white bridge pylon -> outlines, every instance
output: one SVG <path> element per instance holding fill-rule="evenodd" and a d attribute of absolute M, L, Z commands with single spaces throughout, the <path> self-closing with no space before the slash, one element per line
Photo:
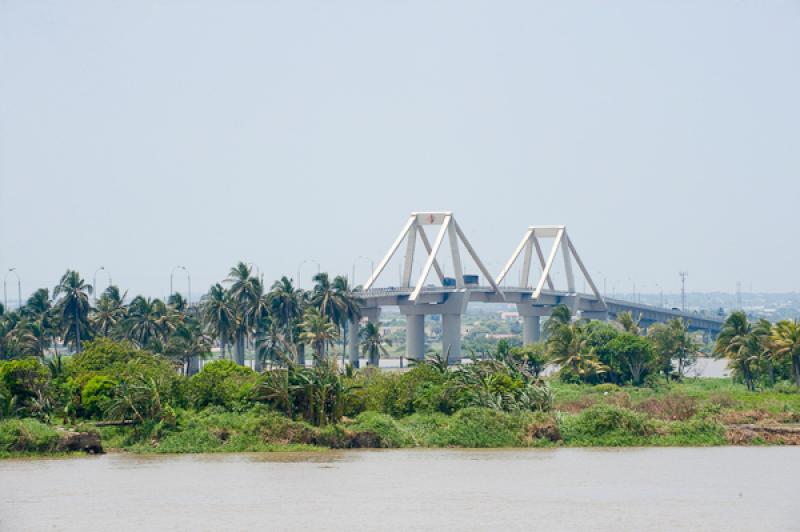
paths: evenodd
<path fill-rule="evenodd" d="M 437 257 L 446 237 L 448 237 L 455 280 L 456 288 L 464 291 L 465 287 L 459 243 L 463 245 L 467 252 L 496 293 L 503 297 L 503 293 L 474 250 L 451 212 L 414 212 L 410 216 L 397 238 L 372 275 L 364 286 L 364 290 L 369 290 L 373 285 L 405 240 L 406 248 L 402 272 L 402 288 L 414 288 L 408 300 L 415 302 L 424 286 L 432 267 L 444 287 L 445 278 Z M 427 251 L 427 257 L 419 277 L 413 285 L 411 284 L 417 235 Z M 425 226 L 440 226 L 432 245 L 425 230 Z"/>
<path fill-rule="evenodd" d="M 560 247 L 563 254 L 563 259 L 567 283 L 567 291 L 572 294 L 576 294 L 575 281 L 572 265 L 573 258 L 598 301 L 607 309 L 607 305 L 603 296 L 598 290 L 578 254 L 568 234 L 565 226 L 530 226 L 518 246 L 495 281 L 498 286 L 505 278 L 521 254 L 523 254 L 523 261 L 520 274 L 520 288 L 528 288 L 532 263 L 532 256 L 535 249 L 542 272 L 533 290 L 532 299 L 538 300 L 546 282 L 550 290 L 556 290 L 550 275 Z M 553 239 L 552 247 L 546 259 L 543 253 L 540 238 Z"/>

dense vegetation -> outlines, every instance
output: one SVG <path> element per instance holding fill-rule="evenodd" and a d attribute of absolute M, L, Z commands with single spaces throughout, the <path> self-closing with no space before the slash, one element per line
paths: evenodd
<path fill-rule="evenodd" d="M 112 285 L 91 305 L 91 289 L 76 272 L 66 272 L 50 299 L 47 289 L 37 291 L 20 310 L 0 313 L 0 454 L 60 452 L 65 447 L 63 426 L 82 434 L 99 432 L 106 447 L 145 452 L 192 452 L 245 451 L 331 447 L 623 445 L 716 445 L 728 443 L 798 443 L 800 415 L 800 338 L 798 322 L 750 323 L 742 312 L 730 315 L 712 353 L 728 358 L 734 379 L 687 379 L 687 372 L 703 348 L 680 319 L 643 329 L 632 315 L 622 314 L 615 323 L 575 320 L 566 307 L 557 307 L 544 326 L 545 342 L 520 347 L 501 341 L 475 354 L 469 363 L 448 367 L 446 356 L 436 352 L 404 371 L 382 372 L 375 367 L 387 344 L 380 326 L 364 326 L 359 346 L 370 367 L 356 368 L 337 362 L 346 328 L 360 316 L 360 300 L 344 278 L 318 274 L 314 289 L 303 293 L 284 277 L 267 292 L 245 264 L 238 264 L 223 285 L 215 284 L 197 307 L 191 307 L 176 293 L 166 302 L 138 296 L 129 301 Z M 218 355 L 199 370 L 198 360 L 212 357 L 211 345 L 219 345 Z M 248 352 L 255 356 L 255 370 L 242 365 Z M 558 368 L 554 376 L 543 378 L 546 368 Z M 304 363 L 307 351 L 314 364 Z"/>

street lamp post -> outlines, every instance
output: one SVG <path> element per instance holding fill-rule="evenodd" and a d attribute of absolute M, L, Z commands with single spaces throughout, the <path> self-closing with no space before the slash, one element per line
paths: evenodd
<path fill-rule="evenodd" d="M 98 290 L 97 283 L 97 276 L 98 272 L 102 271 L 106 273 L 108 280 L 108 286 L 110 287 L 112 284 L 112 279 L 108 271 L 103 267 L 105 266 L 101 266 L 93 273 L 93 293 L 95 305 L 97 302 L 97 295 L 100 291 Z"/>
<path fill-rule="evenodd" d="M 180 269 L 186 272 L 187 278 L 187 307 L 191 305 L 191 277 L 188 269 L 185 266 L 179 265 L 173 268 L 170 274 L 170 293 L 168 297 L 174 295 L 173 283 L 175 270 Z"/>
<path fill-rule="evenodd" d="M 304 264 L 310 262 L 317 264 L 317 273 L 320 273 L 320 263 L 314 259 L 305 259 L 298 265 L 297 272 L 297 284 L 298 288 L 301 288 L 301 270 Z"/>
<path fill-rule="evenodd" d="M 358 256 L 354 261 L 352 266 L 351 281 L 351 288 L 354 288 L 356 284 L 355 272 L 356 264 L 359 260 L 366 260 L 370 262 L 371 268 L 371 274 L 370 276 L 374 275 L 374 262 L 371 258 L 364 256 Z"/>
<path fill-rule="evenodd" d="M 17 279 L 18 291 L 18 308 L 21 308 L 22 304 L 21 289 L 21 279 L 15 267 L 13 267 L 8 270 L 4 278 L 4 305 L 6 309 L 8 309 L 7 294 L 7 280 L 8 276 L 13 272 Z"/>

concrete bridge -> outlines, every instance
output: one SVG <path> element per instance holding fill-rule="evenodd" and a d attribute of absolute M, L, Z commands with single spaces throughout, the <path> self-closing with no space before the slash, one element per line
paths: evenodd
<path fill-rule="evenodd" d="M 603 297 L 597 289 L 568 235 L 565 226 L 532 226 L 527 229 L 521 241 L 498 276 L 490 275 L 451 212 L 426 212 L 411 214 L 399 235 L 359 293 L 364 302 L 363 317 L 371 322 L 379 322 L 381 309 L 385 307 L 397 307 L 406 318 L 406 356 L 410 359 L 422 359 L 425 352 L 424 319 L 426 315 L 440 315 L 442 319 L 442 349 L 453 363 L 461 360 L 461 318 L 470 302 L 514 304 L 523 321 L 523 343 L 539 341 L 541 317 L 550 315 L 554 307 L 562 304 L 568 306 L 575 317 L 607 321 L 624 312 L 631 312 L 643 327 L 677 318 L 684 320 L 690 330 L 713 334 L 719 333 L 723 319 Z M 382 273 L 403 244 L 405 249 L 402 265 L 401 286 L 375 287 Z M 358 323 L 348 329 L 349 358 L 352 363 L 358 364 Z M 445 277 L 438 256 L 447 238 L 454 276 Z M 418 278 L 412 284 L 412 275 L 418 238 L 427 254 Z M 563 287 L 557 287 L 554 281 L 553 266 L 560 253 L 566 279 Z M 480 274 L 464 275 L 461 252 L 462 246 Z M 513 266 L 520 262 L 518 286 L 502 286 Z M 587 293 L 580 293 L 575 289 L 576 268 L 591 290 Z M 426 232 L 426 227 L 439 227 L 432 244 Z M 438 279 L 439 285 L 426 283 L 432 269 Z M 530 283 L 532 270 L 539 273 L 536 283 Z M 552 243 L 546 256 L 544 251 L 546 242 Z M 487 284 L 481 284 L 480 273 Z"/>

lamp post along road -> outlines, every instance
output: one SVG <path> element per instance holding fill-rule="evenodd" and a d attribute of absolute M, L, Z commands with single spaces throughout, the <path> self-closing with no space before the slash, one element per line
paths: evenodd
<path fill-rule="evenodd" d="M 18 308 L 21 308 L 22 304 L 21 287 L 21 279 L 15 267 L 8 270 L 4 278 L 4 305 L 6 309 L 8 309 L 7 292 L 7 280 L 8 276 L 13 272 L 17 279 L 18 291 Z"/>

